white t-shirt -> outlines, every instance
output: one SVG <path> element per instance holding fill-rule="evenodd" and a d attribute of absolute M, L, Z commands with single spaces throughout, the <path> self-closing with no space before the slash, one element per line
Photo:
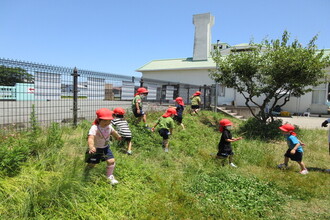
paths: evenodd
<path fill-rule="evenodd" d="M 88 135 L 92 135 L 95 136 L 94 139 L 94 144 L 95 148 L 104 148 L 107 146 L 106 143 L 107 142 L 109 141 L 111 133 L 114 131 L 113 127 L 110 125 L 107 126 L 102 128 L 98 125 L 92 125 L 92 126 L 89 131 Z"/>

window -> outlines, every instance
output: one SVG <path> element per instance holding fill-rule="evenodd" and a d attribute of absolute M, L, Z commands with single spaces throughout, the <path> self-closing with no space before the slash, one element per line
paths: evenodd
<path fill-rule="evenodd" d="M 313 90 L 312 95 L 312 104 L 325 104 L 326 100 L 326 95 L 325 90 Z"/>
<path fill-rule="evenodd" d="M 218 96 L 223 97 L 225 96 L 225 86 L 223 85 L 218 85 Z"/>

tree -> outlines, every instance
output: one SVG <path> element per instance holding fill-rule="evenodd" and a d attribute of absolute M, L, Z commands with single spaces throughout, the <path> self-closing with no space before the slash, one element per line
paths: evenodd
<path fill-rule="evenodd" d="M 255 118 L 265 123 L 270 117 L 272 122 L 274 120 L 273 116 L 265 111 L 267 105 L 272 104 L 268 107 L 270 113 L 276 105 L 283 106 L 289 101 L 291 96 L 295 97 L 299 97 L 308 92 L 312 91 L 312 87 L 324 83 L 325 75 L 325 68 L 330 66 L 330 60 L 329 56 L 324 56 L 324 50 L 317 50 L 315 43 L 317 36 L 313 37 L 305 48 L 295 39 L 291 44 L 289 41 L 290 37 L 288 32 L 284 31 L 281 40 L 277 39 L 269 41 L 265 40 L 260 44 L 251 42 L 248 50 L 243 51 L 233 50 L 228 56 L 222 56 L 218 49 L 211 55 L 217 66 L 216 70 L 210 72 L 211 78 L 227 87 L 236 89 L 245 99 L 245 103 Z M 253 104 L 258 107 L 260 112 L 256 115 L 250 106 Z M 255 99 L 263 97 L 263 101 L 258 101 Z"/>
<path fill-rule="evenodd" d="M 0 68 L 0 86 L 13 86 L 17 83 L 21 83 L 32 82 L 33 80 L 33 75 L 29 74 L 26 70 L 18 67 L 8 67 L 1 65 Z"/>

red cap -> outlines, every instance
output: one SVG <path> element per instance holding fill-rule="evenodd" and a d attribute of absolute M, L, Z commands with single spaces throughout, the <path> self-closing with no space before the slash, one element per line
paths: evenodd
<path fill-rule="evenodd" d="M 179 105 L 183 105 L 184 106 L 183 98 L 182 97 L 178 97 L 173 101 L 176 101 Z"/>
<path fill-rule="evenodd" d="M 162 115 L 162 117 L 167 118 L 165 117 L 170 117 L 172 115 L 177 115 L 177 112 L 175 108 L 168 108 L 165 114 Z"/>
<path fill-rule="evenodd" d="M 124 115 L 125 114 L 125 110 L 122 108 L 118 107 L 114 109 L 113 113 L 117 115 Z"/>
<path fill-rule="evenodd" d="M 220 130 L 219 128 L 220 132 L 223 132 L 224 127 L 223 129 L 223 127 L 232 125 L 232 122 L 230 120 L 226 119 L 223 119 L 219 121 L 220 125 Z"/>
<path fill-rule="evenodd" d="M 97 118 L 99 119 L 108 120 L 112 120 L 113 118 L 112 114 L 114 113 L 110 110 L 106 108 L 100 108 L 102 109 L 98 109 L 96 112 Z"/>
<path fill-rule="evenodd" d="M 200 91 L 197 91 L 192 95 L 195 96 L 201 95 L 201 92 Z"/>
<path fill-rule="evenodd" d="M 219 121 L 221 127 L 222 126 L 228 126 L 232 125 L 232 122 L 230 120 L 226 119 L 223 119 Z"/>
<path fill-rule="evenodd" d="M 141 87 L 137 89 L 137 93 L 138 95 L 141 94 L 148 93 L 149 92 L 146 88 L 142 87 Z"/>
<path fill-rule="evenodd" d="M 280 125 L 279 129 L 285 132 L 293 132 L 295 128 L 294 127 L 293 125 L 289 124 L 285 124 L 281 126 Z"/>

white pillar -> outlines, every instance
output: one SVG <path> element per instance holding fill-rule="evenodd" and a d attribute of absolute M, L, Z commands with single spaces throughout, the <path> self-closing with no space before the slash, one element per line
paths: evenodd
<path fill-rule="evenodd" d="M 210 13 L 206 13 L 204 14 L 197 14 L 193 16 L 193 23 L 195 26 L 194 46 L 193 59 L 194 61 L 203 60 L 207 60 L 210 55 L 211 47 L 211 28 L 214 24 L 214 15 L 213 17 Z"/>

